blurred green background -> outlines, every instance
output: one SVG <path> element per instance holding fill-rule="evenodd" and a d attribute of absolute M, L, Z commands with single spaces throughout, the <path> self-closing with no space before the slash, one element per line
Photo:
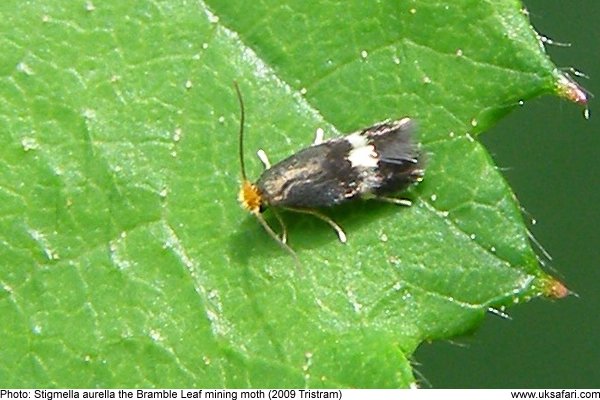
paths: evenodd
<path fill-rule="evenodd" d="M 549 270 L 579 295 L 554 302 L 539 300 L 509 310 L 511 321 L 490 315 L 474 337 L 458 338 L 452 342 L 439 342 L 423 345 L 414 357 L 416 371 L 435 388 L 466 387 L 470 388 L 537 387 L 600 387 L 600 221 L 598 209 L 600 201 L 600 113 L 594 99 L 590 101 L 591 120 L 584 120 L 581 109 L 570 103 L 549 96 L 528 102 L 504 119 L 491 131 L 480 136 L 517 195 L 526 213 L 538 222 L 530 228 L 537 239 L 554 259 L 547 263 Z M 600 0 L 574 1 L 524 0 L 534 27 L 543 35 L 557 42 L 570 43 L 570 47 L 547 46 L 548 53 L 558 67 L 574 67 L 588 75 L 590 79 L 576 78 L 591 93 L 600 93 Z"/>

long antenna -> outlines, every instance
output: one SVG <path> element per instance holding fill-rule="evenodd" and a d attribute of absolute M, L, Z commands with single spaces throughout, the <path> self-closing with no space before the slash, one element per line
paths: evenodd
<path fill-rule="evenodd" d="M 244 205 L 246 201 L 246 192 L 245 187 L 248 186 L 250 187 L 249 193 L 260 200 L 260 194 L 254 186 L 248 182 L 245 171 L 244 154 L 243 140 L 245 116 L 245 112 L 244 105 L 240 89 L 236 81 L 233 82 L 236 91 L 240 106 L 240 119 L 239 142 L 239 155 L 242 179 L 243 179 L 241 194 L 241 201 Z M 261 214 L 259 207 L 255 209 L 247 208 L 258 220 L 267 232 L 281 247 L 292 255 L 297 266 L 300 267 L 301 265 L 296 254 L 290 246 L 286 242 L 286 231 L 280 216 L 275 214 L 283 228 L 283 238 L 279 237 L 268 224 Z"/>
<path fill-rule="evenodd" d="M 247 180 L 245 169 L 244 157 L 243 140 L 244 127 L 245 117 L 245 112 L 244 105 L 240 89 L 236 81 L 233 82 L 236 91 L 240 106 L 240 119 L 239 142 L 239 153 L 241 172 L 242 177 L 244 181 L 248 181 Z"/>

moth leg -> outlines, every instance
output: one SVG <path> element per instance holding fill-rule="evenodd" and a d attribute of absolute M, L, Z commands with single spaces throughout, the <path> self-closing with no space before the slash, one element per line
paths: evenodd
<path fill-rule="evenodd" d="M 287 230 L 283 220 L 278 212 L 273 208 L 271 208 L 271 212 L 274 214 L 278 221 L 282 229 L 281 240 L 283 243 L 287 243 Z"/>
<path fill-rule="evenodd" d="M 407 206 L 408 207 L 412 205 L 411 201 L 407 199 L 396 198 L 383 196 L 378 196 L 374 199 L 381 201 L 390 203 L 403 206 Z"/>
<path fill-rule="evenodd" d="M 316 132 L 315 133 L 315 138 L 313 142 L 313 145 L 318 145 L 324 142 L 324 130 L 321 128 L 317 128 Z"/>
<path fill-rule="evenodd" d="M 254 214 L 260 223 L 270 236 L 285 250 L 292 255 L 293 258 L 298 267 L 302 267 L 299 260 L 298 257 L 292 248 L 283 241 L 273 230 L 268 224 L 260 213 L 256 213 Z"/>
<path fill-rule="evenodd" d="M 257 151 L 257 155 L 260 160 L 263 164 L 266 170 L 271 168 L 271 165 L 267 155 L 262 149 L 260 149 Z"/>
<path fill-rule="evenodd" d="M 311 215 L 320 219 L 330 225 L 336 232 L 341 243 L 347 243 L 347 238 L 342 228 L 334 221 L 330 218 L 325 215 L 313 210 L 308 209 L 296 208 L 285 207 L 285 209 L 290 211 L 307 214 Z"/>

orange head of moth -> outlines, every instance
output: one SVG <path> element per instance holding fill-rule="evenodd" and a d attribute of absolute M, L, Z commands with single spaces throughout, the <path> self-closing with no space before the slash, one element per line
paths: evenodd
<path fill-rule="evenodd" d="M 262 202 L 262 197 L 260 192 L 257 186 L 253 184 L 246 180 L 245 179 L 242 183 L 238 196 L 238 199 L 244 209 L 255 215 L 260 213 Z"/>

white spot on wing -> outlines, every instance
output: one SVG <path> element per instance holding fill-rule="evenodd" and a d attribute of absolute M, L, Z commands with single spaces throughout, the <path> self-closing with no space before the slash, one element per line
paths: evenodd
<path fill-rule="evenodd" d="M 359 133 L 354 133 L 345 137 L 346 140 L 350 143 L 353 148 L 354 149 L 362 147 L 368 146 L 368 139 L 363 135 Z"/>
<path fill-rule="evenodd" d="M 378 159 L 376 154 L 374 151 L 374 146 L 369 144 L 368 138 L 358 132 L 345 137 L 352 147 L 347 157 L 353 168 L 376 168 L 378 164 Z"/>

